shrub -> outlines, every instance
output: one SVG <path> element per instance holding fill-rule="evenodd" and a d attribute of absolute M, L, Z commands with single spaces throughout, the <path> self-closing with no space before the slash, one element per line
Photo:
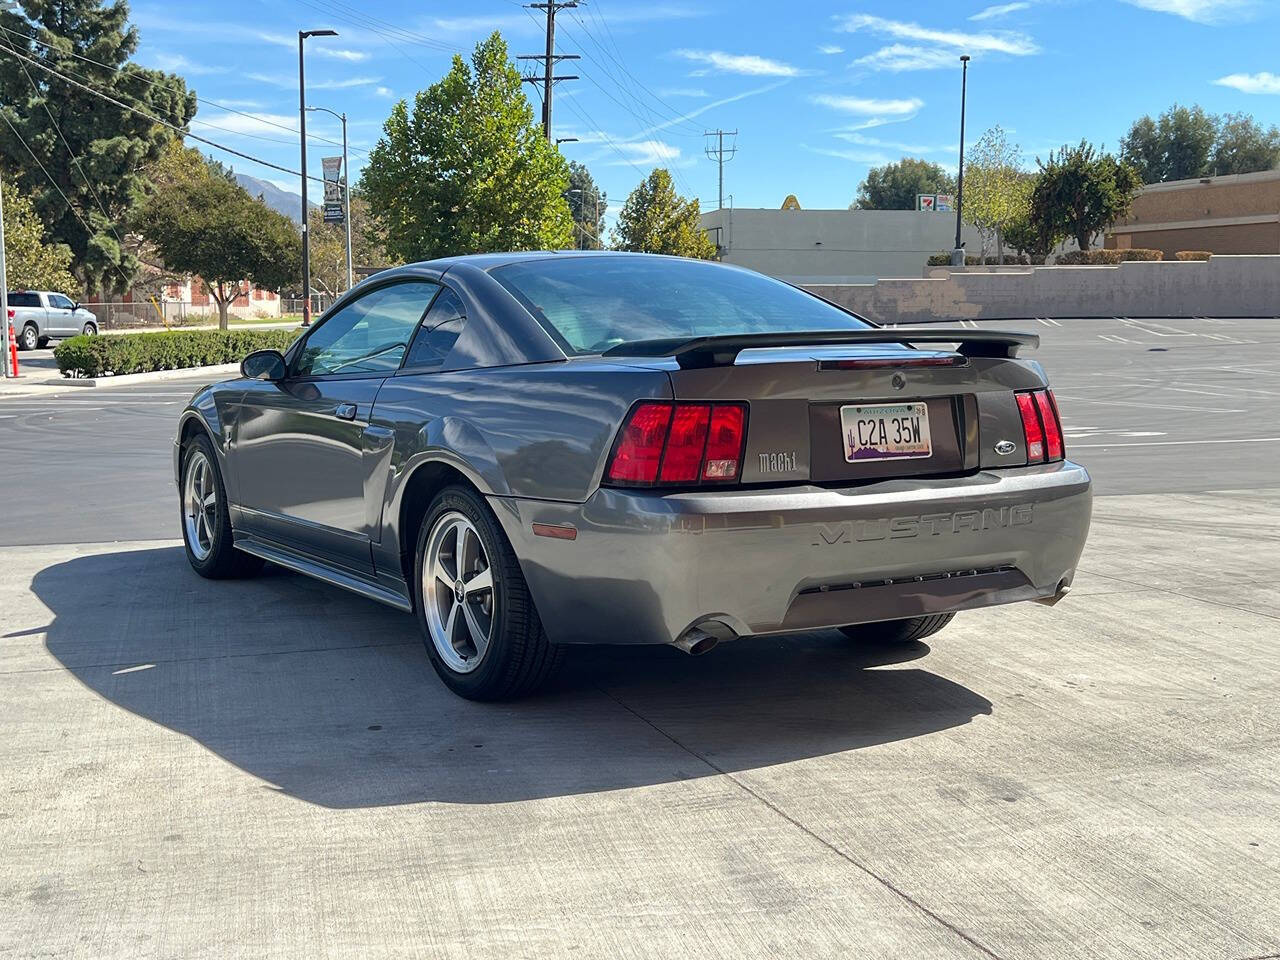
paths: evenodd
<path fill-rule="evenodd" d="M 927 266 L 948 266 L 951 262 L 951 255 L 948 253 L 938 253 L 928 257 Z"/>
<path fill-rule="evenodd" d="M 1060 265 L 1113 265 L 1129 261 L 1159 261 L 1163 259 L 1163 251 L 1140 248 L 1122 249 L 1096 249 L 1085 251 L 1072 251 L 1058 256 L 1056 262 Z"/>
<path fill-rule="evenodd" d="M 54 357 L 63 376 L 92 377 L 188 368 L 237 362 L 253 351 L 264 349 L 285 350 L 301 331 L 292 330 L 242 330 L 236 331 L 202 330 L 90 336 L 77 336 L 64 341 L 55 348 Z"/>
<path fill-rule="evenodd" d="M 1175 256 L 1176 261 L 1208 261 L 1213 254 L 1209 251 L 1199 251 L 1192 250 L 1188 251 L 1176 251 Z"/>
<path fill-rule="evenodd" d="M 977 255 L 966 255 L 965 262 L 967 266 L 988 265 L 995 265 L 1001 262 L 997 256 L 988 256 L 984 258 Z M 938 253 L 930 256 L 927 261 L 927 266 L 946 266 L 951 264 L 951 255 L 947 253 Z M 1006 254 L 1003 258 L 1004 265 L 1027 265 L 1030 261 L 1026 255 L 1018 255 Z"/>

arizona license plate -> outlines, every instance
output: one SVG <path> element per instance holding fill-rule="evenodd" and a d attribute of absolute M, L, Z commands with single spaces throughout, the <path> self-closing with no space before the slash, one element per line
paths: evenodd
<path fill-rule="evenodd" d="M 842 406 L 840 412 L 845 458 L 847 463 L 899 459 L 928 458 L 932 454 L 927 409 L 925 402 Z"/>

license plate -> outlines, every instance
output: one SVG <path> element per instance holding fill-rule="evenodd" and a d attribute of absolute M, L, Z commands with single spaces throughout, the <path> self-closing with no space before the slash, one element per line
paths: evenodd
<path fill-rule="evenodd" d="M 926 403 L 921 402 L 893 404 L 855 405 L 841 406 L 840 414 L 845 460 L 850 463 L 899 459 L 928 458 L 932 452 Z"/>

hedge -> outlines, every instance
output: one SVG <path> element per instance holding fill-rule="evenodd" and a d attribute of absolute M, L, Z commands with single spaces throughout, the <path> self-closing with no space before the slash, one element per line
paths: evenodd
<path fill-rule="evenodd" d="M 1122 262 L 1135 261 L 1163 261 L 1163 252 L 1159 250 L 1140 248 L 1129 249 L 1096 249 L 1085 251 L 1071 251 L 1058 257 L 1056 262 L 1060 265 L 1114 265 Z"/>
<path fill-rule="evenodd" d="M 1176 261 L 1208 261 L 1213 254 L 1209 251 L 1199 251 L 1189 250 L 1187 251 L 1177 251 L 1175 255 Z"/>
<path fill-rule="evenodd" d="M 281 330 L 202 330 L 90 336 L 77 336 L 64 341 L 55 348 L 54 357 L 64 377 L 94 377 L 110 374 L 118 375 L 165 370 L 181 369 L 237 362 L 253 351 L 264 349 L 285 350 L 301 331 L 297 329 Z"/>
<path fill-rule="evenodd" d="M 1000 262 L 998 256 L 987 256 L 985 259 L 976 255 L 966 255 L 965 262 L 966 266 L 989 265 L 995 265 Z M 946 253 L 930 255 L 927 261 L 927 266 L 947 266 L 951 264 L 951 255 Z M 1020 254 L 1016 255 L 1006 254 L 1003 258 L 1004 265 L 1027 265 L 1029 261 L 1027 256 Z"/>

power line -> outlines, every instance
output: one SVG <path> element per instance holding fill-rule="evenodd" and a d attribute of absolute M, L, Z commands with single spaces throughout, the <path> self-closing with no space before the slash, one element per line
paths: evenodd
<path fill-rule="evenodd" d="M 10 50 L 13 55 L 45 72 L 52 74 L 70 85 L 84 90 L 120 108 L 150 120 L 189 138 L 258 164 L 295 176 L 303 176 L 298 171 L 262 159 L 193 133 L 178 126 L 120 101 L 85 84 L 66 76 L 34 59 Z M 323 183 L 323 178 L 306 174 L 308 179 Z"/>
<path fill-rule="evenodd" d="M 0 116 L 5 122 L 17 140 L 21 141 L 24 147 L 66 204 L 71 213 L 75 216 L 85 230 L 87 237 L 92 237 L 94 232 L 75 207 L 57 182 L 31 148 L 24 138 L 20 136 L 5 112 L 0 111 Z M 115 262 L 113 265 L 119 272 L 125 283 L 126 289 L 132 282 L 132 277 L 125 273 L 123 266 Z"/>
<path fill-rule="evenodd" d="M 196 95 L 197 102 L 271 126 L 284 130 L 297 136 L 298 130 L 260 115 L 240 110 L 219 102 Z M 111 65 L 75 52 L 58 50 L 62 54 L 111 70 L 128 79 L 136 79 L 151 86 L 162 86 L 164 81 L 152 80 L 140 73 L 126 71 L 121 67 Z M 192 121 L 226 132 L 279 144 L 292 145 L 292 141 L 286 141 L 224 127 L 197 118 Z M 41 45 L 50 50 L 57 50 L 54 45 L 45 40 L 0 25 L 0 30 Z M 341 147 L 341 142 L 309 133 L 309 139 Z M 349 147 L 354 151 L 368 155 L 368 151 L 355 147 Z M 43 27 L 50 36 L 62 38 Z M 82 74 L 71 74 L 83 78 Z"/>

